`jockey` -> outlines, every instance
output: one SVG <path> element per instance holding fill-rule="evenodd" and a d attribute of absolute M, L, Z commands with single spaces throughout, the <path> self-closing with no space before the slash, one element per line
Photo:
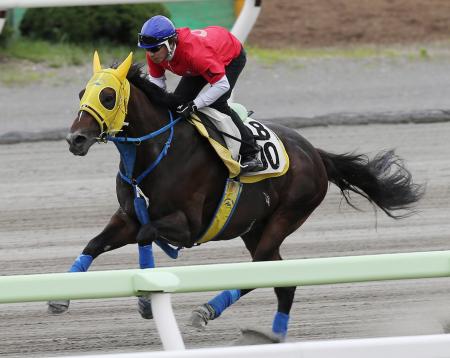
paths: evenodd
<path fill-rule="evenodd" d="M 145 22 L 138 36 L 138 47 L 145 49 L 150 81 L 162 88 L 166 89 L 165 69 L 182 77 L 174 93 L 181 98 L 184 103 L 177 108 L 177 112 L 187 119 L 196 110 L 208 106 L 213 108 L 231 117 L 241 134 L 242 142 L 240 153 L 243 171 L 258 171 L 264 168 L 263 163 L 256 156 L 260 149 L 251 131 L 243 123 L 238 114 L 231 109 L 227 102 L 238 78 L 246 62 L 246 54 L 241 43 L 227 29 L 217 26 L 212 26 L 199 30 L 192 30 L 188 28 L 175 28 L 172 22 L 166 17 L 159 15 L 151 18 Z M 206 84 L 210 85 L 206 91 L 199 93 Z"/>

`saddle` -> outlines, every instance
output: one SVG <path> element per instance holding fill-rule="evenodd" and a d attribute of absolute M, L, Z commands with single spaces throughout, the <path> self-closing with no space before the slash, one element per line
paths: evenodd
<path fill-rule="evenodd" d="M 206 107 L 198 110 L 189 120 L 191 124 L 195 126 L 199 133 L 207 139 L 217 154 L 229 171 L 229 178 L 235 178 L 244 183 L 254 183 L 272 177 L 277 177 L 285 174 L 289 167 L 289 158 L 282 142 L 274 132 L 262 123 L 254 119 L 249 117 L 246 109 L 243 105 L 236 103 L 231 103 L 230 106 L 239 116 L 244 123 L 252 132 L 256 139 L 257 144 L 263 149 L 256 155 L 263 162 L 265 169 L 257 172 L 248 172 L 241 174 L 240 158 L 239 153 L 241 142 L 240 132 L 229 116 L 210 107 Z M 219 132 L 226 133 L 223 135 Z"/>

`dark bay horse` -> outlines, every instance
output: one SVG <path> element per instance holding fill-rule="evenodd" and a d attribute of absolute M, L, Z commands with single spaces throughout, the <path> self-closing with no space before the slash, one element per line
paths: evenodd
<path fill-rule="evenodd" d="M 140 66 L 131 64 L 131 55 L 115 69 L 102 69 L 98 57 L 94 55 L 94 76 L 81 94 L 81 107 L 67 137 L 71 152 L 76 155 L 85 156 L 92 145 L 112 137 L 126 141 L 131 138 L 142 138 L 134 142 L 127 142 L 129 151 L 121 149 L 120 172 L 117 177 L 117 195 L 119 207 L 102 232 L 91 240 L 77 259 L 70 271 L 86 271 L 93 260 L 102 253 L 130 244 L 138 244 L 141 267 L 154 267 L 148 248 L 154 241 L 186 248 L 192 247 L 208 226 L 221 196 L 228 172 L 208 143 L 188 121 L 176 121 L 170 111 L 178 105 L 178 99 L 148 81 Z M 421 186 L 413 183 L 411 175 L 402 162 L 392 151 L 381 152 L 372 159 L 360 154 L 332 154 L 316 148 L 294 130 L 275 124 L 268 124 L 283 142 L 290 159 L 290 167 L 285 175 L 251 184 L 244 184 L 238 207 L 228 226 L 215 240 L 229 240 L 240 236 L 254 261 L 281 260 L 279 249 L 284 239 L 300 227 L 324 199 L 330 181 L 338 186 L 345 200 L 350 204 L 350 191 L 361 195 L 396 220 L 409 215 L 413 204 L 425 193 Z M 223 310 L 252 290 L 226 290 L 212 300 L 196 309 L 193 314 L 192 323 L 200 327 L 221 314 Z M 285 336 L 296 287 L 275 288 L 278 305 L 272 329 L 276 335 Z M 49 309 L 55 313 L 68 309 L 68 301 L 49 302 Z M 145 299 L 139 299 L 140 311 L 144 318 L 151 318 L 151 311 Z M 136 206 L 136 199 L 148 198 L 149 204 L 142 213 L 142 206 Z M 126 158 L 131 150 L 134 164 L 130 168 Z M 157 132 L 145 140 L 141 140 L 145 135 Z M 142 222 L 142 216 L 148 216 L 146 221 Z M 138 186 L 135 178 L 140 178 Z"/>

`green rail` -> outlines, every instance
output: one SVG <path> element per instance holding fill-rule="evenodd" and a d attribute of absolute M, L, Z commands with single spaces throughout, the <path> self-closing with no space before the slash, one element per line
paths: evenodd
<path fill-rule="evenodd" d="M 215 291 L 224 289 L 299 286 L 389 280 L 450 277 L 450 251 L 434 251 L 408 253 L 305 259 L 268 262 L 224 264 L 145 269 L 102 271 L 78 273 L 37 274 L 33 275 L 0 276 L 0 303 L 6 303 L 71 299 L 88 299 L 139 296 L 146 292 L 171 292 L 175 293 L 186 292 Z"/>

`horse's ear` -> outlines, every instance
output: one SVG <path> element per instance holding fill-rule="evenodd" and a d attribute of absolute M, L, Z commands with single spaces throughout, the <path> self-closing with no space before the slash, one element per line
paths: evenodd
<path fill-rule="evenodd" d="M 130 52 L 130 53 L 126 59 L 125 59 L 121 65 L 119 65 L 116 71 L 117 76 L 121 79 L 121 81 L 125 80 L 125 79 L 132 64 L 132 60 L 133 52 Z"/>
<path fill-rule="evenodd" d="M 93 74 L 94 74 L 102 70 L 98 53 L 97 51 L 94 52 L 93 63 Z"/>

